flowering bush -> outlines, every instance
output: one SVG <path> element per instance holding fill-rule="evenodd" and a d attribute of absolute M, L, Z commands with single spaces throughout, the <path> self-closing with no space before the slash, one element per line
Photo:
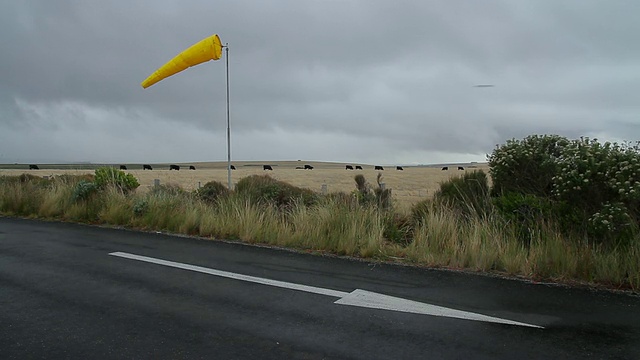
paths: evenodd
<path fill-rule="evenodd" d="M 612 204 L 607 202 L 603 206 L 601 210 L 593 214 L 589 219 L 589 232 L 601 239 L 616 241 L 629 239 L 633 234 L 634 230 L 634 222 L 628 212 L 628 210 L 623 203 L 617 202 Z"/>
<path fill-rule="evenodd" d="M 531 135 L 522 140 L 511 139 L 504 146 L 498 146 L 488 158 L 490 173 L 493 183 L 492 194 L 497 195 L 510 192 L 522 193 L 540 196 L 550 196 L 553 189 L 553 177 L 557 171 L 556 159 L 561 156 L 562 150 L 570 141 L 566 138 L 556 135 Z"/>
<path fill-rule="evenodd" d="M 605 203 L 611 201 L 619 201 L 637 210 L 637 204 L 640 199 L 640 149 L 637 145 L 611 143 L 599 144 L 596 139 L 583 138 L 573 141 L 563 149 L 563 154 L 555 160 L 559 170 L 553 179 L 553 194 L 556 198 L 586 206 L 591 210 L 599 208 Z"/>
<path fill-rule="evenodd" d="M 570 141 L 555 135 L 533 136 L 520 140 L 512 140 L 497 148 L 489 157 L 490 172 L 494 182 L 493 195 L 504 195 L 507 191 L 544 197 L 555 203 L 553 214 L 554 220 L 566 230 L 575 231 L 586 231 L 591 240 L 612 242 L 616 243 L 634 236 L 640 216 L 640 143 L 599 143 L 596 139 L 582 138 Z"/>
<path fill-rule="evenodd" d="M 582 138 L 573 141 L 564 148 L 563 155 L 556 160 L 560 172 L 554 177 L 553 186 L 553 194 L 556 199 L 567 202 L 575 208 L 581 208 L 589 215 L 587 229 L 590 234 L 597 239 L 618 242 L 633 236 L 633 230 L 640 216 L 640 149 L 637 143 L 633 145 L 629 143 L 618 144 L 608 142 L 601 144 L 595 139 Z"/>

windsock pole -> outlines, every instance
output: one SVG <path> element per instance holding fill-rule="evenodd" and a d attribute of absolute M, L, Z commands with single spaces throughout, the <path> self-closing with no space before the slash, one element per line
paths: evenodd
<path fill-rule="evenodd" d="M 226 99 L 227 121 L 227 155 L 228 185 L 228 189 L 232 191 L 231 172 L 231 157 L 230 122 L 230 117 L 229 80 L 229 48 L 227 42 L 224 47 L 226 52 Z"/>

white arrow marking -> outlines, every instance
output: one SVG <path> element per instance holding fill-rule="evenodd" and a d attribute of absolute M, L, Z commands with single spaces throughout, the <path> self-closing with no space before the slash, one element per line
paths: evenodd
<path fill-rule="evenodd" d="M 155 258 L 120 252 L 115 252 L 108 254 L 115 256 L 142 261 L 166 266 L 208 274 L 238 280 L 256 283 L 312 293 L 341 298 L 348 295 L 350 293 L 327 289 L 268 279 L 213 269 L 197 266 L 175 262 Z"/>
<path fill-rule="evenodd" d="M 162 265 L 192 271 L 238 280 L 317 294 L 339 298 L 334 304 L 357 306 L 362 307 L 429 315 L 503 324 L 537 328 L 544 328 L 540 326 L 463 311 L 419 302 L 357 289 L 350 293 L 341 291 L 257 277 L 197 266 L 122 252 L 114 252 L 109 255 Z"/>

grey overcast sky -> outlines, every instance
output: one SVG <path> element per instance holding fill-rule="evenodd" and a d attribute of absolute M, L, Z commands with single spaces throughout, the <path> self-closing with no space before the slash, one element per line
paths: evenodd
<path fill-rule="evenodd" d="M 483 161 L 498 143 L 532 134 L 557 134 L 573 138 L 584 136 L 613 141 L 640 140 L 640 0 L 536 0 L 442 0 L 408 1 L 396 0 L 180 1 L 0 0 L 0 163 L 27 162 L 181 162 L 226 160 L 225 59 L 203 63 L 142 90 L 140 83 L 154 70 L 197 41 L 217 32 L 230 47 L 232 160 L 311 160 L 389 164 L 423 164 L 449 162 Z M 492 83 L 495 87 L 473 87 Z"/>

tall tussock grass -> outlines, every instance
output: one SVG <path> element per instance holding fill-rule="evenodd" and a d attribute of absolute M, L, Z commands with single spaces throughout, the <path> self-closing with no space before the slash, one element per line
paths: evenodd
<path fill-rule="evenodd" d="M 640 291 L 640 239 L 614 247 L 565 234 L 551 217 L 536 217 L 523 222 L 519 216 L 506 216 L 504 211 L 513 207 L 495 206 L 484 173 L 472 172 L 443 184 L 440 191 L 433 199 L 417 204 L 409 214 L 394 210 L 391 202 L 381 202 L 376 192 L 363 186 L 365 179 L 359 179 L 352 194 L 332 194 L 324 196 L 261 175 L 242 179 L 235 191 L 228 191 L 218 184 L 211 183 L 203 190 L 188 192 L 176 186 L 158 186 L 143 194 L 116 184 L 96 185 L 90 177 L 56 177 L 46 180 L 35 177 L 0 177 L 0 210 L 1 214 L 104 224 L 193 235 L 209 238 L 237 240 L 345 255 L 407 262 L 427 266 L 496 272 L 535 279 L 587 283 Z"/>
<path fill-rule="evenodd" d="M 288 222 L 292 229 L 292 237 L 295 242 L 305 248 L 330 251 L 336 253 L 346 255 L 354 255 L 368 257 L 375 255 L 383 245 L 383 224 L 382 215 L 372 206 L 362 207 L 334 198 L 329 198 L 316 206 L 308 207 L 299 204 L 288 214 Z"/>

